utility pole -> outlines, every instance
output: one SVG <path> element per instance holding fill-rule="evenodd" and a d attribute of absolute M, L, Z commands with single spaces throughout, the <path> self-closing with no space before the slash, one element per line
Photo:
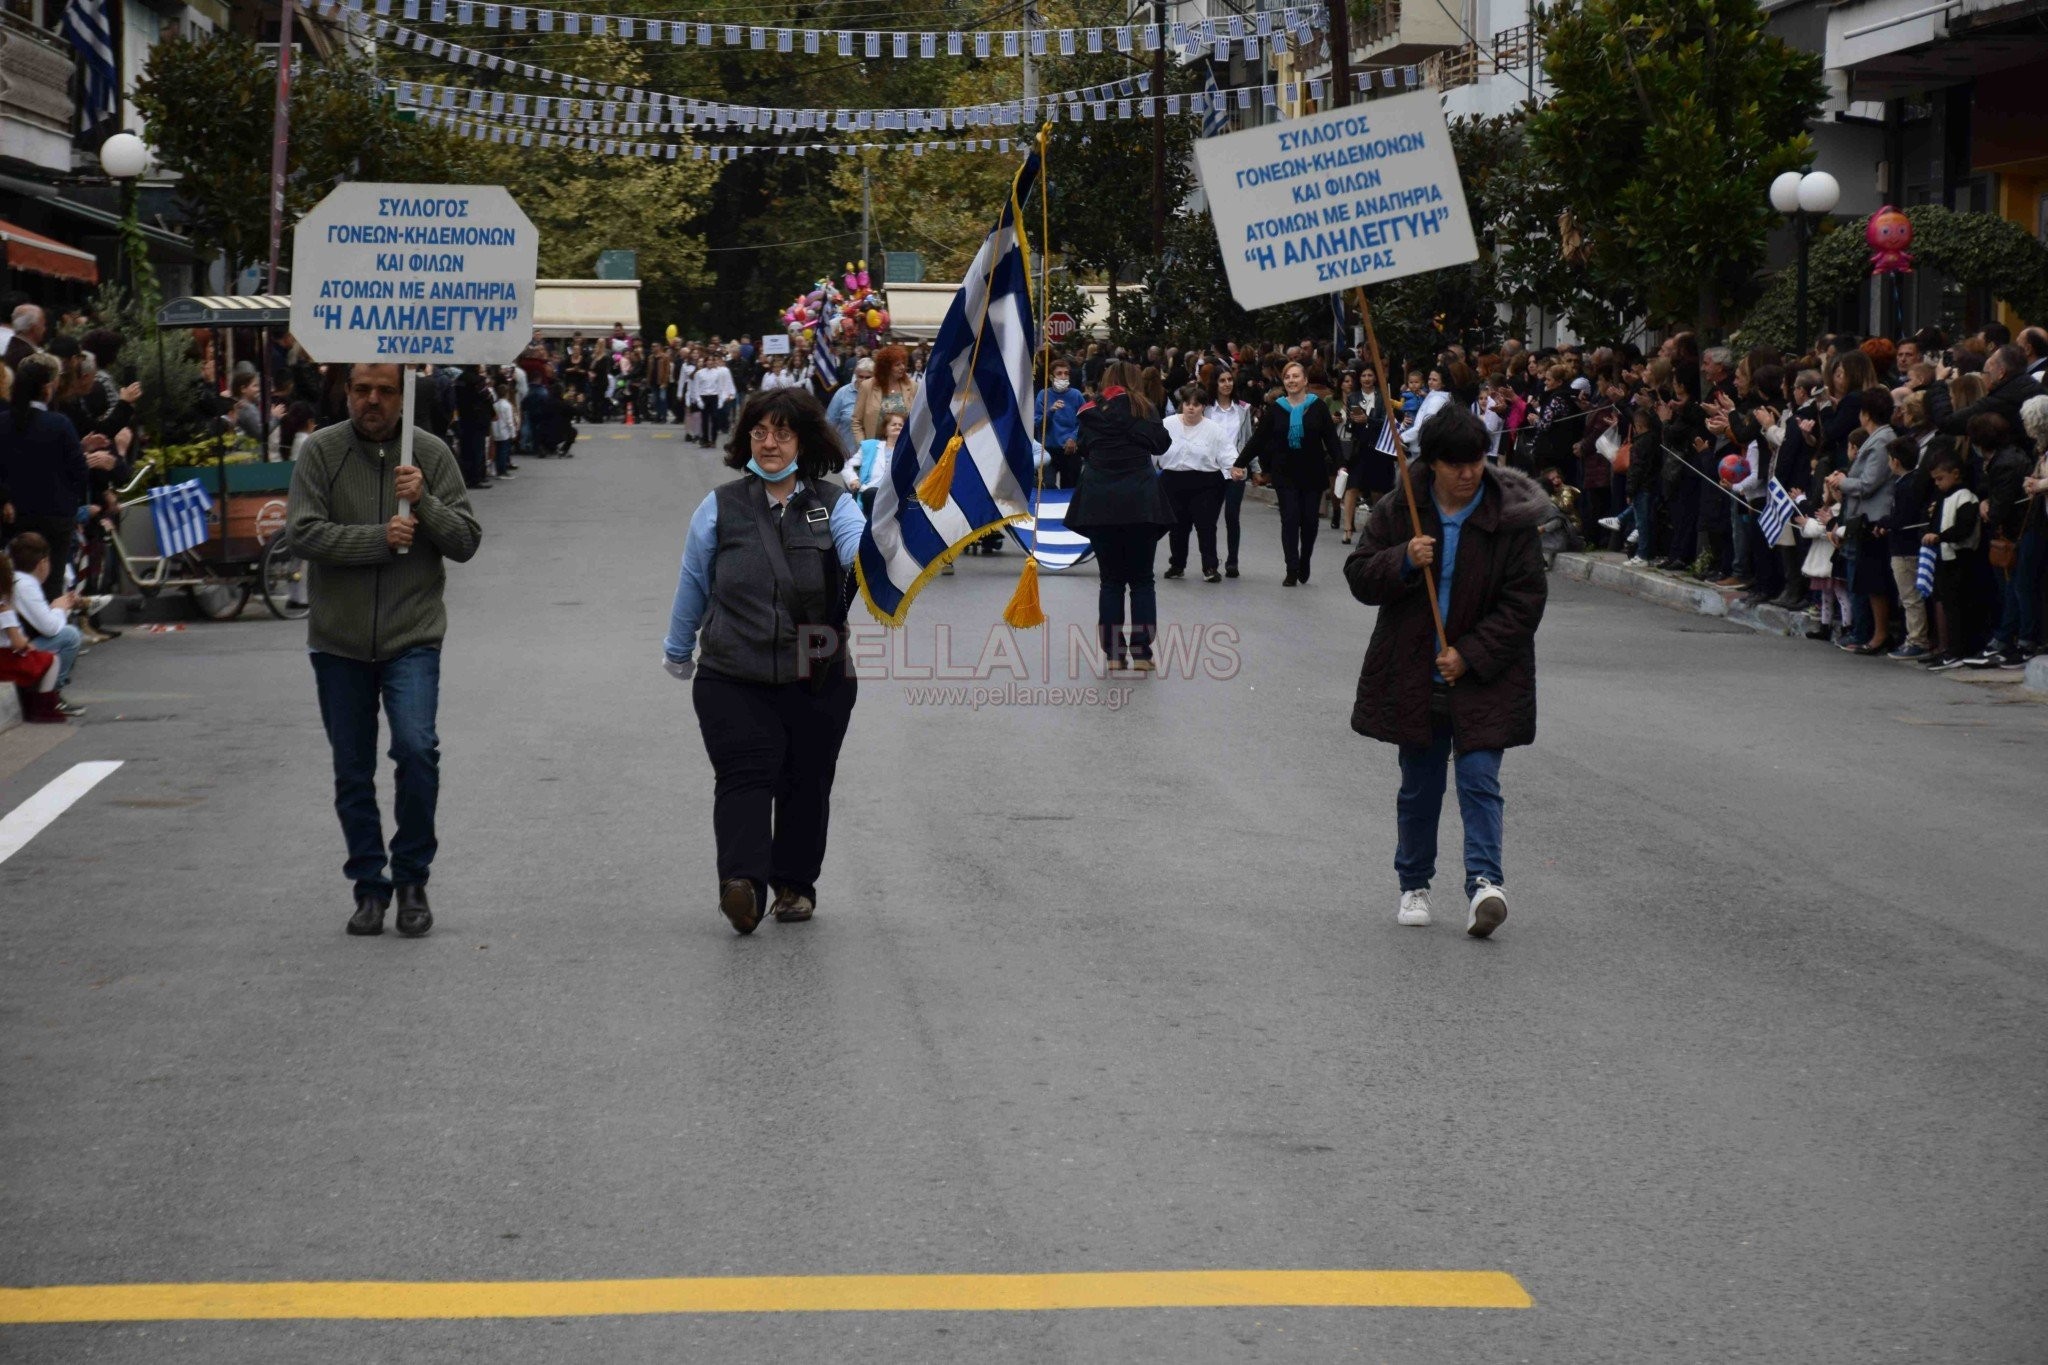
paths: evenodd
<path fill-rule="evenodd" d="M 267 292 L 278 294 L 283 211 L 288 165 L 289 113 L 291 81 L 293 13 L 296 0 L 281 0 L 273 125 L 268 246 Z M 234 290 L 234 281 L 228 281 L 230 292 Z M 264 411 L 268 412 L 267 398 Z"/>
<path fill-rule="evenodd" d="M 1165 184 L 1166 130 L 1162 103 L 1166 89 L 1166 52 L 1169 30 L 1165 0 L 1153 0 L 1153 15 L 1158 31 L 1158 41 L 1155 47 L 1152 74 L 1154 114 L 1151 124 L 1153 149 L 1152 186 L 1152 249 L 1155 256 L 1163 256 L 1166 247 L 1165 234 L 1167 212 Z"/>
<path fill-rule="evenodd" d="M 860 259 L 864 266 L 868 258 L 872 227 L 871 175 L 869 167 L 864 157 L 862 168 L 862 197 L 861 252 Z"/>
<path fill-rule="evenodd" d="M 1036 99 L 1038 93 L 1037 74 L 1032 51 L 1032 36 L 1037 26 L 1038 15 L 1035 3 L 1025 3 L 1022 16 L 1023 31 L 1022 62 L 1022 99 L 1028 104 Z"/>
<path fill-rule="evenodd" d="M 1331 79 L 1333 87 L 1332 107 L 1345 107 L 1351 102 L 1353 91 L 1353 79 L 1350 62 L 1351 48 L 1348 19 L 1348 0 L 1331 0 L 1327 6 L 1328 26 L 1326 38 L 1331 50 Z"/>

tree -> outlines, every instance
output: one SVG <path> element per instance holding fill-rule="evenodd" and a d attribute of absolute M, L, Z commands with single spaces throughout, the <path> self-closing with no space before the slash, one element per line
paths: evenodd
<path fill-rule="evenodd" d="M 1117 308 L 1118 283 L 1141 262 L 1157 262 L 1152 246 L 1151 188 L 1153 159 L 1151 122 L 1136 120 L 1061 125 L 1055 146 L 1057 175 L 1050 192 L 1052 244 L 1070 263 L 1101 274 L 1109 287 L 1112 313 Z M 1171 119 L 1167 123 L 1166 200 L 1170 214 L 1186 199 L 1193 186 L 1190 119 Z"/>
<path fill-rule="evenodd" d="M 176 38 L 156 45 L 134 95 L 159 164 L 179 177 L 178 193 L 196 239 L 223 252 L 231 274 L 267 255 L 275 68 L 250 41 L 224 29 L 198 39 Z M 469 158 L 457 140 L 444 131 L 399 123 L 391 103 L 378 97 L 375 80 L 362 62 L 345 56 L 328 63 L 304 58 L 294 82 L 285 202 L 287 227 L 344 178 L 457 180 Z"/>
<path fill-rule="evenodd" d="M 1821 61 L 1769 34 L 1756 0 L 1561 0 L 1537 20 L 1552 97 L 1528 116 L 1528 144 L 1584 235 L 1588 282 L 1594 294 L 1637 295 L 1651 322 L 1694 321 L 1712 329 L 1760 262 L 1773 218 L 1766 192 L 1775 174 L 1805 165 L 1811 150 L 1805 126 L 1822 102 Z"/>

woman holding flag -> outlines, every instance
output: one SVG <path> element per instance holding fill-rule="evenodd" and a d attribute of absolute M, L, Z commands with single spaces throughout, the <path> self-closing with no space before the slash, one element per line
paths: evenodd
<path fill-rule="evenodd" d="M 1065 519 L 1066 526 L 1087 536 L 1094 548 L 1101 578 L 1098 618 L 1100 644 L 1109 667 L 1150 671 L 1157 620 L 1156 592 L 1153 569 L 1158 539 L 1175 521 L 1163 495 L 1154 461 L 1168 450 L 1172 442 L 1153 405 L 1138 391 L 1139 369 L 1127 361 L 1113 361 L 1104 369 L 1100 398 L 1084 406 L 1078 417 L 1078 448 L 1082 463 L 1080 479 Z M 1130 626 L 1125 628 L 1125 598 L 1129 598 Z"/>
<path fill-rule="evenodd" d="M 856 698 L 856 681 L 845 666 L 846 576 L 858 553 L 865 522 L 856 501 L 837 480 L 845 455 L 815 396 L 798 387 L 758 392 L 744 405 L 724 461 L 743 475 L 708 494 L 691 518 L 664 653 L 668 674 L 693 683 L 693 702 L 716 780 L 713 812 L 721 911 L 740 935 L 754 932 L 772 889 L 772 912 L 778 923 L 810 920 L 825 849 L 837 758 Z"/>

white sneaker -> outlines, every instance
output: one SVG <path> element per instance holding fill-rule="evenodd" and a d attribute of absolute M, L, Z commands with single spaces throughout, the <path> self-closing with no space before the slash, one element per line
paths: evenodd
<path fill-rule="evenodd" d="M 1648 561 L 1638 556 L 1632 556 L 1625 561 L 1625 567 L 1648 567 Z"/>
<path fill-rule="evenodd" d="M 1633 548 L 1638 544 L 1640 537 L 1639 531 L 1631 529 L 1625 540 L 1625 546 L 1629 548 Z"/>
<path fill-rule="evenodd" d="M 1597 519 L 1597 523 L 1600 527 L 1612 531 L 1620 529 L 1619 517 L 1609 516 Z"/>
<path fill-rule="evenodd" d="M 1431 922 L 1428 889 L 1402 891 L 1396 918 L 1399 925 L 1410 926 L 1428 926 Z"/>
<path fill-rule="evenodd" d="M 1504 890 L 1481 877 L 1471 900 L 1467 933 L 1473 937 L 1486 938 L 1500 926 L 1507 916 L 1508 908 Z"/>
<path fill-rule="evenodd" d="M 80 609 L 84 615 L 89 617 L 102 611 L 114 601 L 112 595 L 93 595 L 84 599 L 80 605 Z"/>

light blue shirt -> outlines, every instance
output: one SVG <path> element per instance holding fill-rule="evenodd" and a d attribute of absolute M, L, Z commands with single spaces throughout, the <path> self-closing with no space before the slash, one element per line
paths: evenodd
<path fill-rule="evenodd" d="M 687 662 L 693 657 L 697 633 L 711 594 L 717 539 L 717 495 L 715 491 L 704 498 L 690 520 L 669 630 L 664 645 L 664 656 L 671 662 Z M 844 495 L 833 504 L 830 527 L 838 559 L 842 565 L 854 564 L 866 526 L 856 498 Z M 799 478 L 794 488 L 802 489 L 806 483 Z"/>
<path fill-rule="evenodd" d="M 1437 560 L 1437 590 L 1439 613 L 1447 628 L 1450 619 L 1452 594 L 1458 548 L 1463 526 L 1484 498 L 1485 488 L 1483 482 L 1479 490 L 1463 508 L 1454 513 L 1446 511 L 1432 489 L 1431 496 L 1440 520 L 1442 536 L 1442 548 Z M 1412 576 L 1420 573 L 1420 569 L 1407 559 L 1404 552 L 1404 572 Z M 1443 681 L 1441 673 L 1433 669 L 1433 679 Z"/>
<path fill-rule="evenodd" d="M 849 455 L 856 452 L 858 444 L 853 427 L 853 412 L 857 397 L 857 381 L 850 379 L 835 392 L 827 405 L 826 414 L 828 424 L 839 437 L 844 448 Z"/>

